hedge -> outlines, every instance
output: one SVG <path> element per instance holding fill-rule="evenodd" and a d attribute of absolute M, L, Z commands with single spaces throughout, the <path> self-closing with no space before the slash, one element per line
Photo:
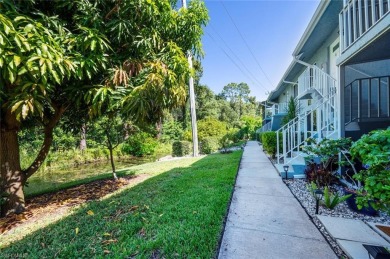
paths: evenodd
<path fill-rule="evenodd" d="M 274 131 L 270 131 L 268 132 L 263 132 L 261 135 L 261 141 L 263 145 L 263 149 L 270 155 L 273 157 L 271 158 L 275 158 L 276 153 L 277 149 L 277 141 L 276 132 Z M 280 132 L 279 139 L 281 142 L 282 140 L 282 135 Z"/>
<path fill-rule="evenodd" d="M 172 145 L 172 156 L 175 157 L 181 157 L 190 154 L 192 149 L 192 145 L 191 142 L 185 141 L 174 141 Z"/>
<path fill-rule="evenodd" d="M 218 138 L 212 137 L 206 137 L 201 141 L 200 150 L 202 154 L 209 154 L 213 152 L 218 150 L 219 146 L 219 142 Z"/>

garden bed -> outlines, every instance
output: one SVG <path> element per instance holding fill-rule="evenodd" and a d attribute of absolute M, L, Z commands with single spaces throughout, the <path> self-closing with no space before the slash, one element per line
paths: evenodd
<path fill-rule="evenodd" d="M 316 226 L 325 237 L 339 257 L 347 257 L 338 245 L 334 239 L 330 236 L 321 223 L 315 216 L 315 200 L 306 187 L 307 183 L 306 179 L 297 179 L 293 180 L 283 180 L 286 184 L 305 210 L 309 216 L 313 219 L 313 221 Z M 350 209 L 346 202 L 343 202 L 338 205 L 332 210 L 325 208 L 327 207 L 321 206 L 319 208 L 319 215 L 336 217 L 352 219 L 361 220 L 365 222 L 371 222 L 383 224 L 390 225 L 390 216 L 383 212 L 379 212 L 377 216 L 370 216 L 364 215 L 360 213 L 355 212 Z M 343 191 L 343 187 L 338 185 L 332 185 L 331 188 L 339 193 L 339 195 L 344 195 Z"/>

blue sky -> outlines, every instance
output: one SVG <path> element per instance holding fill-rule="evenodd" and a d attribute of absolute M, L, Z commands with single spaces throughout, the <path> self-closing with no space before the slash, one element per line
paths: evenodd
<path fill-rule="evenodd" d="M 205 29 L 205 34 L 203 38 L 203 44 L 205 56 L 202 62 L 204 72 L 200 83 L 207 85 L 216 93 L 220 93 L 223 87 L 231 82 L 246 82 L 250 87 L 252 96 L 256 96 L 258 101 L 266 100 L 266 92 L 274 89 L 292 60 L 292 53 L 319 4 L 319 0 L 288 0 L 282 1 L 270 0 L 266 1 L 260 0 L 245 1 L 213 0 L 205 0 L 206 5 L 209 11 L 210 20 L 209 24 Z M 224 52 L 230 55 L 230 59 Z M 231 60 L 235 60 L 236 66 Z"/>

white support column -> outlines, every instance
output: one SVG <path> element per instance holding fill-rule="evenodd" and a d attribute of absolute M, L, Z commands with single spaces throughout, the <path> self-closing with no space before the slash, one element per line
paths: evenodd
<path fill-rule="evenodd" d="M 343 22 L 343 10 L 339 15 L 339 25 L 340 41 L 340 45 L 341 51 L 344 51 L 344 41 L 345 35 L 344 37 Z"/>
<path fill-rule="evenodd" d="M 371 1 L 369 0 L 364 0 L 364 4 L 365 8 L 364 7 L 365 15 L 365 31 L 367 31 L 369 27 L 369 14 L 368 5 L 368 1 Z"/>
<path fill-rule="evenodd" d="M 374 25 L 377 20 L 375 6 L 375 0 L 371 0 L 371 4 L 372 18 L 372 25 Z"/>
<path fill-rule="evenodd" d="M 351 15 L 351 4 L 348 5 L 347 14 L 348 14 L 347 17 L 347 22 L 348 38 L 348 46 L 351 45 L 352 41 L 352 32 Z"/>
<path fill-rule="evenodd" d="M 357 33 L 357 28 L 356 11 L 356 0 L 353 0 L 352 9 L 353 31 L 354 33 L 353 37 L 353 41 L 354 41 L 358 38 Z"/>
<path fill-rule="evenodd" d="M 380 18 L 379 16 L 380 19 L 383 15 L 384 13 L 384 5 L 383 0 L 379 0 L 379 14 Z"/>
<path fill-rule="evenodd" d="M 284 130 L 282 131 L 283 147 L 283 155 L 284 163 L 286 163 L 286 159 L 287 141 L 286 130 Z"/>
<path fill-rule="evenodd" d="M 349 46 L 348 43 L 347 39 L 348 37 L 347 38 L 348 33 L 347 28 L 347 18 L 348 18 L 346 10 L 348 9 L 344 9 L 343 16 L 343 30 L 344 36 L 343 34 L 344 44 L 344 49 L 345 49 Z"/>
<path fill-rule="evenodd" d="M 276 156 L 277 160 L 277 163 L 280 164 L 280 149 L 279 151 L 280 147 L 280 142 L 279 135 L 279 131 L 276 131 L 277 144 L 277 148 L 276 152 L 277 158 Z"/>
<path fill-rule="evenodd" d="M 363 12 L 362 7 L 362 3 L 361 1 L 363 0 L 358 0 L 358 9 L 359 17 L 358 15 L 359 19 L 359 38 L 363 33 L 363 28 L 362 13 Z"/>

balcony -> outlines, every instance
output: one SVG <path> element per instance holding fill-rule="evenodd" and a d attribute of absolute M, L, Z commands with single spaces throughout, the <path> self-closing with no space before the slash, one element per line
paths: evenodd
<path fill-rule="evenodd" d="M 333 93 L 336 87 L 336 81 L 329 75 L 325 73 L 317 66 L 314 65 L 309 67 L 302 73 L 298 79 L 298 94 L 297 99 L 301 100 L 306 99 L 314 99 L 316 96 L 320 98 L 328 96 Z"/>
<path fill-rule="evenodd" d="M 388 14 L 389 14 L 389 0 L 345 0 L 344 6 L 339 16 L 339 22 L 341 50 L 343 52 L 366 33 Z"/>
<path fill-rule="evenodd" d="M 267 109 L 270 111 L 271 116 L 272 116 L 282 113 L 286 113 L 287 111 L 288 104 L 284 102 L 282 103 L 277 103 L 273 104 L 270 108 Z"/>

